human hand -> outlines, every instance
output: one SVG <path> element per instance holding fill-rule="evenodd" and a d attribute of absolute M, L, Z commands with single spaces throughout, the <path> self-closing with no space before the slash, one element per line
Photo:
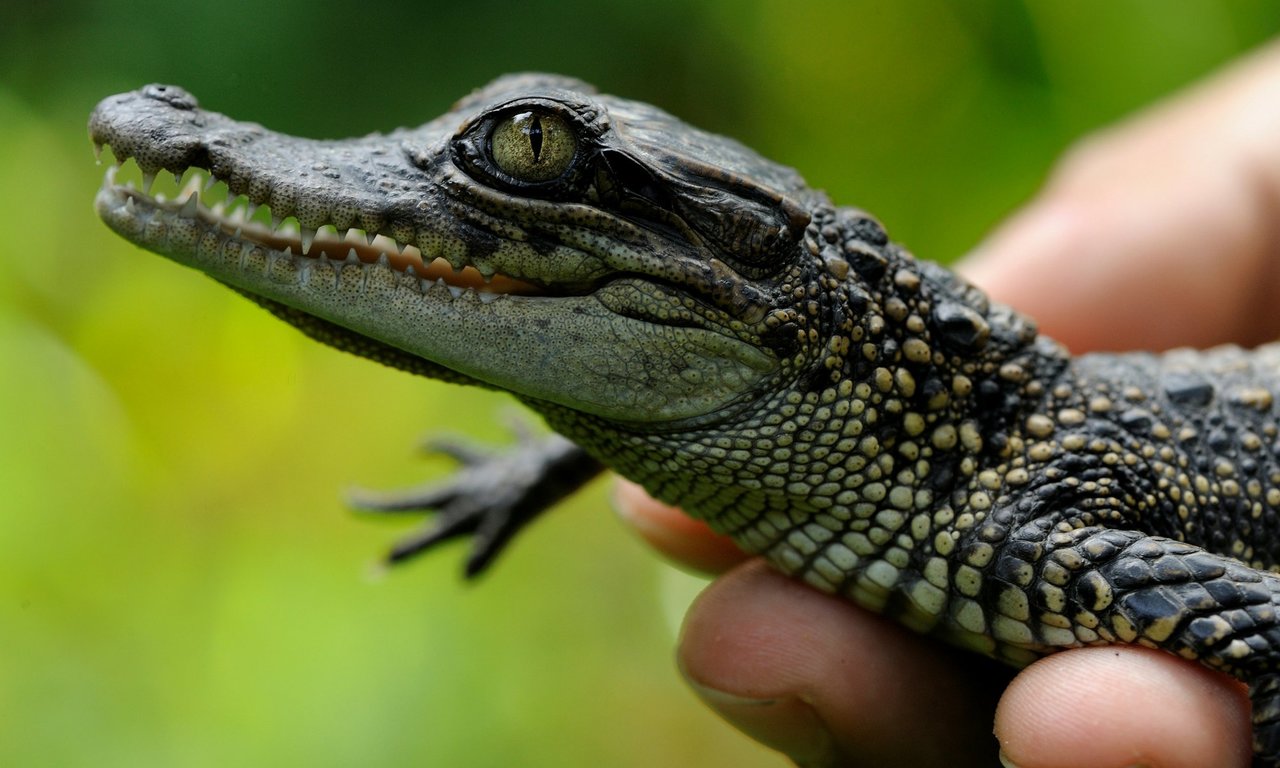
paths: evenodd
<path fill-rule="evenodd" d="M 950 649 L 839 599 L 818 593 L 746 558 L 709 530 L 648 498 L 637 486 L 622 482 L 617 493 L 618 508 L 649 542 L 683 564 L 722 575 L 691 607 L 680 641 L 680 669 L 706 703 L 744 732 L 807 766 L 989 766 L 997 748 L 988 735 L 993 723 L 1002 759 L 1021 768 L 1056 768 L 1153 764 L 1168 768 L 1249 765 L 1248 701 L 1241 684 L 1201 666 L 1140 647 L 1110 646 L 1069 651 L 1045 658 L 1016 675 L 990 661 Z M 1066 155 L 1039 197 L 999 228 L 960 269 L 994 297 L 1034 316 L 1043 330 L 1076 352 L 1260 342 L 1280 337 L 1280 103 L 1280 46 L 1272 45 L 1197 88 L 1085 142 Z"/>

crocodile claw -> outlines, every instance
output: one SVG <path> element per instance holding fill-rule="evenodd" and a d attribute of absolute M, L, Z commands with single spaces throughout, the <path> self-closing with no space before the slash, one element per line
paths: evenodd
<path fill-rule="evenodd" d="M 446 481 L 390 492 L 355 489 L 348 494 L 348 503 L 358 511 L 380 514 L 420 513 L 435 512 L 434 518 L 422 529 L 396 543 L 386 556 L 388 566 L 404 562 L 445 541 L 464 536 L 473 538 L 464 573 L 471 579 L 485 570 L 519 530 L 544 511 L 588 481 L 602 470 L 602 466 L 575 444 L 557 435 L 535 436 L 522 427 L 516 429 L 517 443 L 507 450 L 493 450 L 460 440 L 434 439 L 423 445 L 426 451 L 448 456 L 459 462 L 460 468 Z"/>

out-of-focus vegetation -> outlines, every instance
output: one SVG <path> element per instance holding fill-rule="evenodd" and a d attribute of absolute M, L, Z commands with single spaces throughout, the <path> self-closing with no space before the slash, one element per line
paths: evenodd
<path fill-rule="evenodd" d="M 83 127 L 96 99 L 152 81 L 181 83 L 211 108 L 293 133 L 332 138 L 425 121 L 470 89 L 507 70 L 540 69 L 575 74 L 615 93 L 652 101 L 704 127 L 727 133 L 798 169 L 840 201 L 869 208 L 921 255 L 953 259 L 1037 187 L 1056 155 L 1072 140 L 1184 85 L 1280 31 L 1280 7 L 1273 2 L 813 2 L 394 2 L 62 2 L 0 9 L 0 456 L 0 766 L 283 765 L 778 766 L 781 760 L 723 727 L 683 689 L 671 662 L 675 621 L 698 583 L 653 558 L 607 514 L 603 482 L 534 527 L 477 587 L 460 584 L 458 546 L 374 581 L 364 570 L 401 528 L 356 520 L 343 511 L 339 492 L 351 483 L 390 488 L 444 472 L 445 464 L 416 462 L 409 449 L 432 429 L 501 441 L 504 397 L 431 384 L 317 346 L 209 280 L 131 247 L 99 225 L 90 206 L 99 178 Z"/>

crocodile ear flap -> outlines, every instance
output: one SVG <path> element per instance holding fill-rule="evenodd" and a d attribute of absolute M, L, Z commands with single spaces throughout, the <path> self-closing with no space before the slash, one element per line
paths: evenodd
<path fill-rule="evenodd" d="M 791 198 L 738 176 L 711 169 L 714 175 L 676 180 L 675 212 L 697 235 L 725 256 L 727 261 L 750 270 L 768 272 L 786 262 L 788 255 L 802 239 L 811 216 Z"/>
<path fill-rule="evenodd" d="M 809 213 L 788 196 L 736 174 L 683 157 L 670 163 L 680 168 L 680 175 L 656 169 L 654 165 L 641 162 L 627 152 L 607 147 L 599 152 L 601 174 L 596 177 L 596 191 L 601 201 L 616 209 L 640 211 L 648 218 L 670 225 L 699 244 L 711 247 L 726 261 L 757 274 L 766 274 L 785 260 L 787 251 L 800 241 L 810 220 Z"/>

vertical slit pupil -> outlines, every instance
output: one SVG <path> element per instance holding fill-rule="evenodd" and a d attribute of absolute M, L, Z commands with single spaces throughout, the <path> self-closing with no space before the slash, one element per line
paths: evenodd
<path fill-rule="evenodd" d="M 533 157 L 535 163 L 539 162 L 543 141 L 543 131 L 540 116 L 534 115 L 528 126 L 527 132 Z"/>

